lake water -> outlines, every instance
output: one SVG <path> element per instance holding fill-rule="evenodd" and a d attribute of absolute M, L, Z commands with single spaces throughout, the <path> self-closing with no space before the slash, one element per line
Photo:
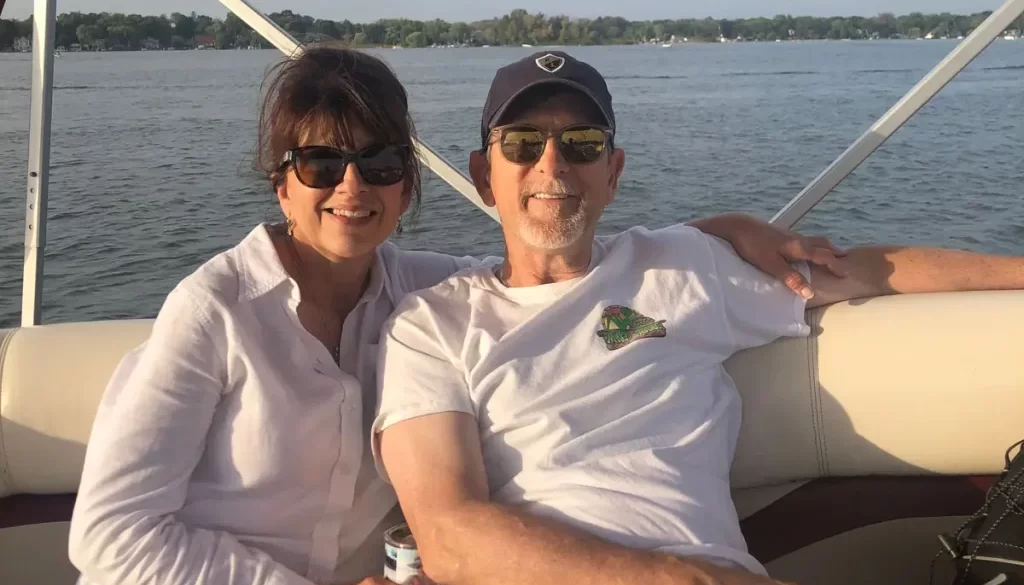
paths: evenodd
<path fill-rule="evenodd" d="M 279 217 L 272 192 L 252 169 L 258 89 L 265 69 L 280 57 L 276 52 L 203 52 L 65 54 L 56 61 L 50 199 L 43 320 L 53 322 L 153 316 L 172 285 L 214 254 L 233 245 L 258 222 Z M 627 150 L 627 167 L 618 197 L 603 219 L 604 233 L 642 224 L 653 227 L 735 209 L 769 217 L 810 181 L 955 46 L 952 42 L 885 41 L 702 45 L 675 47 L 595 47 L 571 49 L 607 75 L 619 118 L 618 144 Z M 805 233 L 825 233 L 844 246 L 872 242 L 951 246 L 989 252 L 1024 254 L 1024 42 L 998 41 L 797 227 Z M 528 53 L 529 49 L 381 50 L 408 87 L 421 137 L 463 170 L 478 139 L 480 108 L 496 68 Z M 31 56 L 4 54 L 0 56 L 0 300 L 0 327 L 16 325 L 20 309 Z M 407 247 L 463 254 L 501 254 L 498 226 L 437 178 L 429 178 L 421 219 L 397 241 Z"/>

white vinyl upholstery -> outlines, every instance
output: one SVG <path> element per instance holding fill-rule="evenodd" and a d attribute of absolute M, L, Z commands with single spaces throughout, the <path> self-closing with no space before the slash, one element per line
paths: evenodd
<path fill-rule="evenodd" d="M 788 339 L 734 356 L 726 365 L 743 395 L 743 426 L 733 469 L 734 494 L 741 518 L 748 518 L 811 480 L 824 477 L 893 474 L 998 474 L 1006 448 L 1024 436 L 1024 291 L 895 296 L 845 303 L 807 313 L 814 332 L 808 339 Z M 76 492 L 94 414 L 111 373 L 124 353 L 146 341 L 152 322 L 143 320 L 64 324 L 0 331 L 0 497 L 17 494 L 56 494 Z M 954 519 L 899 520 L 862 528 L 824 540 L 768 563 L 773 576 L 822 585 L 861 582 L 920 582 L 922 564 L 936 548 L 935 532 L 955 524 Z M 0 583 L 18 583 L 23 575 L 51 575 L 31 582 L 63 584 L 74 571 L 66 561 L 66 523 L 0 529 Z M 28 546 L 43 560 L 31 567 L 8 564 Z"/>
<path fill-rule="evenodd" d="M 807 313 L 815 333 L 808 339 L 787 339 L 736 355 L 726 365 L 744 396 L 744 421 L 733 470 L 734 488 L 765 486 L 821 477 L 870 474 L 995 473 L 1001 469 L 1003 449 L 1024 436 L 1024 369 L 1019 363 L 1024 350 L 1024 291 L 894 296 L 841 304 Z M 152 322 L 143 320 L 62 324 L 0 332 L 0 496 L 15 493 L 74 493 L 93 416 L 110 374 L 124 353 L 144 342 Z"/>
<path fill-rule="evenodd" d="M 841 304 L 807 313 L 814 332 L 808 339 L 788 339 L 734 356 L 726 365 L 742 393 L 744 420 L 733 468 L 733 488 L 763 486 L 819 477 L 888 474 L 996 474 L 1002 469 L 1005 449 L 1024 437 L 1024 334 L 1024 291 L 984 292 L 894 296 Z"/>
<path fill-rule="evenodd" d="M 76 493 L 84 459 L 85 447 L 102 393 L 114 369 L 124 354 L 147 339 L 151 325 L 151 321 L 107 321 L 101 322 L 61 324 L 19 329 L 7 333 L 0 347 L 0 496 L 20 493 L 39 494 Z"/>

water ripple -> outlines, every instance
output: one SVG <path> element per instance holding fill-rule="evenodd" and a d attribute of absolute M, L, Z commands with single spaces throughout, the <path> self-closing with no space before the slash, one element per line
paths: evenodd
<path fill-rule="evenodd" d="M 61 90 L 55 94 L 48 237 L 45 258 L 44 319 L 59 321 L 153 316 L 174 284 L 214 254 L 238 242 L 257 222 L 279 219 L 275 195 L 252 167 L 258 87 L 264 71 L 277 57 L 271 50 L 250 52 L 66 54 L 57 65 Z M 616 202 L 607 210 L 599 230 L 608 233 L 637 225 L 653 227 L 736 209 L 769 218 L 835 158 L 951 48 L 943 43 L 775 43 L 758 45 L 689 46 L 679 51 L 647 51 L 630 48 L 580 47 L 571 50 L 603 71 L 612 85 L 619 124 L 617 143 L 627 151 L 627 167 Z M 844 246 L 880 241 L 1024 254 L 1024 211 L 1020 103 L 1020 74 L 1024 59 L 1018 43 L 996 43 L 880 149 L 797 227 L 808 233 L 825 233 Z M 414 116 L 422 137 L 464 171 L 477 144 L 480 107 L 496 68 L 524 53 L 517 49 L 382 52 L 409 88 Z M 0 138 L 10 154 L 0 165 L 0 327 L 16 324 L 20 298 L 28 119 L 29 63 L 0 59 Z M 397 242 L 402 246 L 461 254 L 502 254 L 501 233 L 491 221 L 431 173 L 425 173 L 423 212 Z"/>

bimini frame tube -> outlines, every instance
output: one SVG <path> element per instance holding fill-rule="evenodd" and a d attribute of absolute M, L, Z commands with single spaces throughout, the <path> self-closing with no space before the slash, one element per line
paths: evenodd
<path fill-rule="evenodd" d="M 772 222 L 790 229 L 938 93 L 1024 12 L 1024 0 L 1008 0 L 1003 6 L 994 12 L 941 62 L 828 167 L 772 218 Z"/>
<path fill-rule="evenodd" d="M 54 50 L 56 0 L 35 0 L 33 20 L 33 49 L 28 174 L 26 206 L 25 241 L 21 322 L 23 327 L 38 325 L 41 321 L 42 287 L 45 249 L 52 110 Z"/>

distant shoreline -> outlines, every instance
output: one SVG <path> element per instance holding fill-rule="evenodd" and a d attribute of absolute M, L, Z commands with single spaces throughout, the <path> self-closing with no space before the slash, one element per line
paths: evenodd
<path fill-rule="evenodd" d="M 576 18 L 529 13 L 519 8 L 497 18 L 473 22 L 419 21 L 404 19 L 385 19 L 363 24 L 316 19 L 287 10 L 269 14 L 268 18 L 303 44 L 331 41 L 359 48 L 380 49 L 397 48 L 571 46 L 614 45 L 647 45 L 670 46 L 697 43 L 772 42 L 835 40 L 963 39 L 991 15 L 991 10 L 968 15 L 910 13 L 899 16 L 887 12 L 871 17 L 816 17 L 781 15 L 770 18 L 630 21 L 620 17 Z M 232 13 L 222 20 L 200 15 L 141 16 L 116 13 L 72 13 L 58 15 L 54 46 L 67 52 L 213 49 L 226 50 L 269 48 L 270 44 Z M 32 41 L 31 21 L 0 20 L 0 50 L 30 51 Z M 1024 29 L 1024 16 L 1007 29 L 1006 38 L 1020 38 Z"/>
<path fill-rule="evenodd" d="M 890 38 L 886 39 L 793 39 L 770 41 L 728 41 L 724 42 L 696 40 L 675 43 L 671 45 L 681 47 L 689 45 L 695 46 L 731 44 L 766 44 L 783 43 L 794 44 L 801 43 L 890 42 L 894 43 L 918 41 L 957 41 L 963 39 L 941 38 L 928 39 L 920 38 Z M 132 49 L 128 48 L 99 50 L 85 50 L 75 51 L 58 48 L 55 50 L 62 55 L 70 53 L 94 54 L 99 53 L 140 53 L 149 52 L 160 53 L 219 52 L 278 51 L 273 47 L 256 47 L 243 49 L 239 48 L 175 49 Z M 351 47 L 360 50 L 439 50 L 462 49 L 516 49 L 524 47 L 512 45 L 476 45 L 421 47 L 410 47 L 379 45 L 368 45 L 356 46 Z M 532 47 L 539 50 L 550 49 L 560 50 L 587 47 L 657 47 L 656 43 L 617 43 L 597 45 L 566 45 L 548 44 Z M 30 55 L 32 51 L 18 51 L 8 49 L 0 50 L 0 54 L 21 54 Z"/>

